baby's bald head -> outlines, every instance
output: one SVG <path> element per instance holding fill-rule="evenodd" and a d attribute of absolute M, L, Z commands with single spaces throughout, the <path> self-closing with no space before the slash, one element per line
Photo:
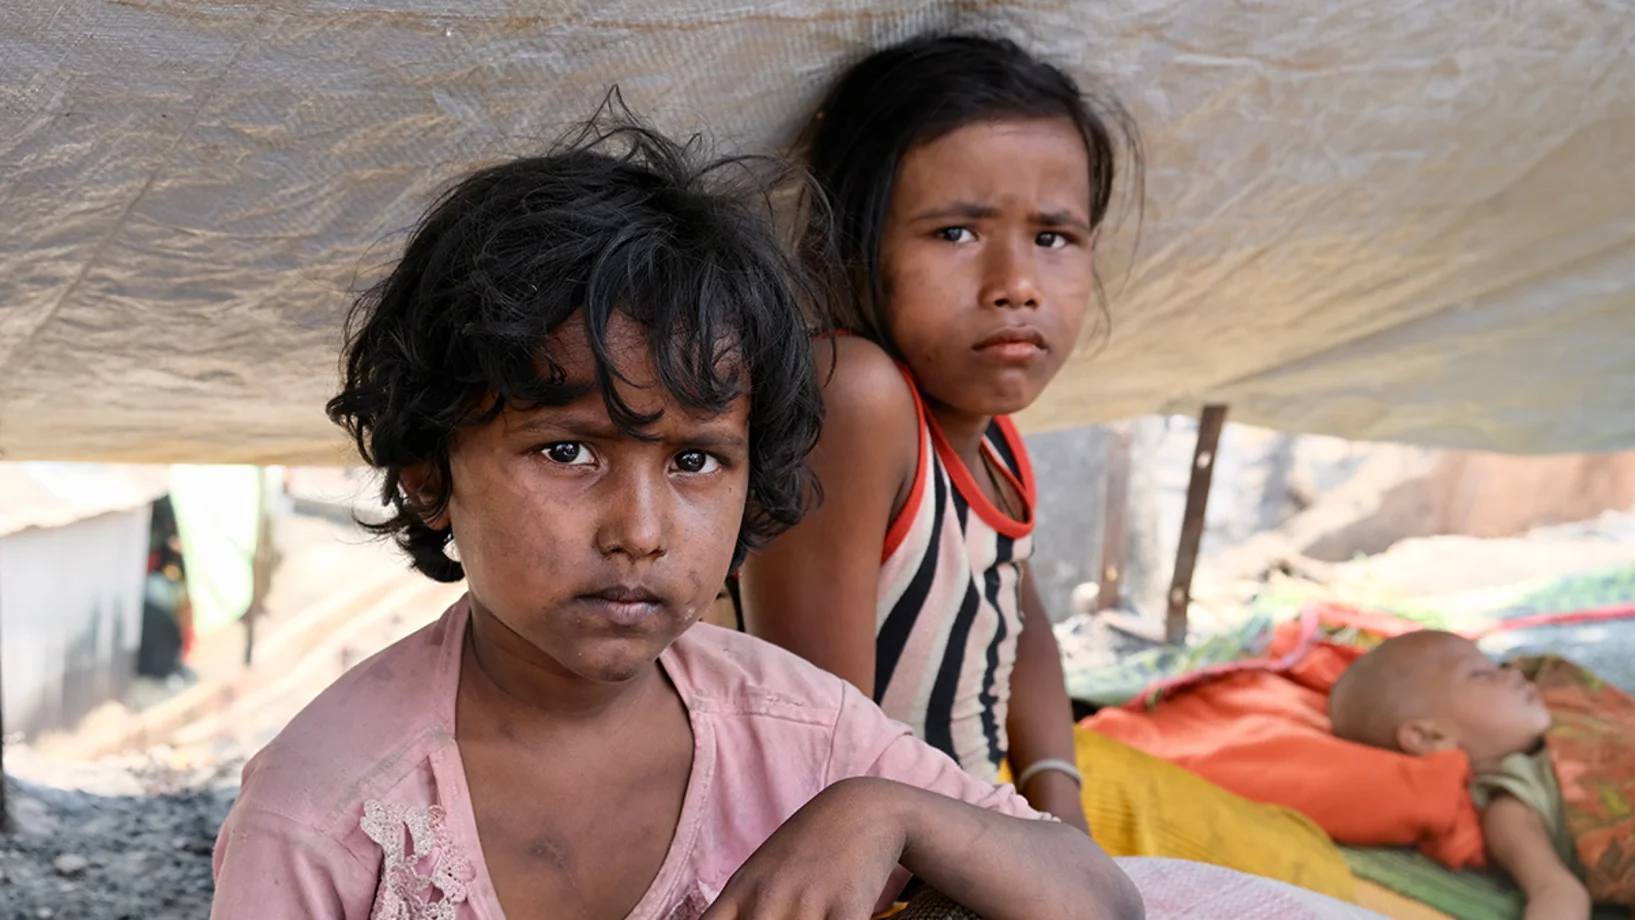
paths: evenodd
<path fill-rule="evenodd" d="M 1470 641 L 1451 633 L 1423 630 L 1391 638 L 1353 663 L 1337 682 L 1330 694 L 1329 711 L 1333 733 L 1342 739 L 1400 752 L 1399 727 L 1410 721 L 1434 714 L 1441 705 L 1439 683 L 1433 679 L 1445 665 L 1449 655 Z"/>

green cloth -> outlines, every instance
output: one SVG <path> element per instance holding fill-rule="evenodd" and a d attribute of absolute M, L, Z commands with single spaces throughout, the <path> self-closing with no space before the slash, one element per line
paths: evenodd
<path fill-rule="evenodd" d="M 1566 866 L 1582 877 L 1574 843 L 1566 826 L 1562 795 L 1548 750 L 1542 747 L 1536 754 L 1521 753 L 1509 755 L 1502 760 L 1497 772 L 1478 774 L 1472 779 L 1471 792 L 1477 808 L 1484 811 L 1497 795 L 1507 794 L 1521 801 L 1540 815 L 1550 833 L 1556 852 Z"/>
<path fill-rule="evenodd" d="M 1271 637 L 1274 623 L 1271 617 L 1253 615 L 1233 628 L 1199 640 L 1185 647 L 1164 646 L 1124 656 L 1114 665 L 1099 668 L 1070 671 L 1065 677 L 1070 698 L 1100 707 L 1120 706 L 1133 699 L 1150 685 L 1164 679 L 1194 672 L 1207 667 L 1253 658 L 1260 655 Z"/>
<path fill-rule="evenodd" d="M 1342 854 L 1356 876 L 1429 906 L 1457 920 L 1521 920 L 1525 907 L 1524 897 L 1510 881 L 1498 873 L 1478 870 L 1452 871 L 1413 850 L 1392 848 L 1363 848 L 1341 847 Z M 1604 906 L 1595 908 L 1593 920 L 1628 920 L 1628 909 Z"/>
<path fill-rule="evenodd" d="M 1341 847 L 1342 853 L 1355 875 L 1440 911 L 1458 920 L 1520 920 L 1526 904 L 1519 891 L 1507 880 L 1497 874 L 1479 871 L 1454 872 L 1412 850 L 1391 848 L 1363 848 Z"/>
<path fill-rule="evenodd" d="M 203 635 L 239 620 L 250 605 L 254 590 L 253 567 L 262 497 L 262 473 L 257 467 L 222 465 L 175 465 L 170 470 L 170 492 L 183 549 L 194 631 Z"/>

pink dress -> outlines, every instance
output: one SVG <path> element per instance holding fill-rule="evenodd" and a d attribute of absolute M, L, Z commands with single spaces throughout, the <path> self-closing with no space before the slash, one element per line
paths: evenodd
<path fill-rule="evenodd" d="M 244 768 L 242 792 L 216 842 L 214 865 L 217 888 L 211 916 L 220 920 L 272 917 L 499 920 L 504 916 L 484 864 L 453 719 L 469 605 L 463 599 L 432 624 L 352 669 L 316 699 Z M 825 787 L 847 777 L 871 776 L 896 780 L 1014 816 L 1041 819 L 1010 786 L 996 786 L 972 778 L 948 757 L 921 742 L 845 682 L 761 640 L 700 623 L 683 635 L 659 659 L 689 712 L 695 745 L 693 766 L 673 841 L 654 881 L 629 917 L 633 920 L 682 920 L 699 915 L 744 860 L 786 819 Z M 900 870 L 882 901 L 894 895 L 905 878 Z"/>

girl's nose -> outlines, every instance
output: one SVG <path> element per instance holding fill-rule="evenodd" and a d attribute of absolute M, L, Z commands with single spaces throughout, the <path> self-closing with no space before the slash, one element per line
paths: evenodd
<path fill-rule="evenodd" d="M 648 476 L 608 477 L 620 480 L 616 495 L 603 505 L 604 514 L 596 533 L 597 547 L 604 555 L 620 554 L 635 559 L 659 556 L 665 554 L 670 510 L 664 483 L 650 481 Z"/>
<path fill-rule="evenodd" d="M 1026 308 L 1037 308 L 1041 301 L 1037 280 L 1037 264 L 1030 247 L 1000 246 L 992 248 L 983 300 L 988 305 L 1003 309 Z"/>

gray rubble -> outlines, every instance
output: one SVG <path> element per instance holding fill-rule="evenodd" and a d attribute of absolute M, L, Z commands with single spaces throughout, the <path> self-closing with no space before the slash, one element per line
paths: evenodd
<path fill-rule="evenodd" d="M 156 766 L 132 768 L 121 764 L 96 765 L 102 777 L 77 777 L 77 788 L 60 788 L 7 776 L 5 787 L 11 820 L 10 832 L 0 836 L 0 920 L 127 920 L 155 918 L 198 920 L 208 917 L 211 894 L 211 852 L 216 833 L 236 794 L 237 763 L 181 772 Z"/>

